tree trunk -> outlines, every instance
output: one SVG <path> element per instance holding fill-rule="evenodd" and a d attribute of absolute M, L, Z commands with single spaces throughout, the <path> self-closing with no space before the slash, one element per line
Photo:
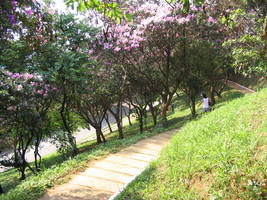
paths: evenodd
<path fill-rule="evenodd" d="M 35 160 L 34 161 L 36 170 L 39 171 L 40 171 L 41 161 L 42 161 L 41 156 L 39 153 L 39 147 L 41 140 L 43 136 L 42 132 L 40 131 L 41 132 L 37 133 L 37 137 L 35 142 L 34 157 Z"/>
<path fill-rule="evenodd" d="M 162 122 L 161 122 L 164 128 L 165 127 L 167 126 L 167 118 L 168 104 L 164 102 L 162 104 L 162 109 L 161 116 L 162 120 L 161 118 Z"/>
<path fill-rule="evenodd" d="M 35 147 L 34 155 L 35 161 L 34 160 L 35 165 L 35 169 L 38 171 L 40 171 L 41 161 L 41 155 L 39 153 L 38 146 L 37 148 Z"/>
<path fill-rule="evenodd" d="M 131 119 L 130 120 L 130 115 L 127 115 L 128 121 L 130 126 L 132 126 Z"/>
<path fill-rule="evenodd" d="M 97 127 L 95 128 L 96 130 L 97 144 L 103 143 L 102 142 L 101 136 L 102 132 L 101 127 Z"/>
<path fill-rule="evenodd" d="M 21 166 L 20 164 L 20 169 L 21 175 L 20 180 L 24 180 L 26 178 L 25 173 L 26 168 L 27 164 L 26 159 L 25 161 L 24 155 L 20 155 L 21 158 L 19 159 L 22 159 Z M 24 154 L 23 152 L 22 154 Z"/>
<path fill-rule="evenodd" d="M 153 121 L 154 126 L 156 126 L 157 122 L 157 111 L 151 102 L 148 106 L 149 106 L 149 109 L 151 113 Z"/>
<path fill-rule="evenodd" d="M 221 95 L 226 85 L 224 84 L 218 89 L 220 90 L 215 90 L 216 93 L 219 98 L 223 98 L 222 97 Z"/>
<path fill-rule="evenodd" d="M 110 131 L 111 134 L 113 131 L 110 124 L 109 120 L 108 113 L 106 113 L 105 118 L 106 121 L 108 125 L 108 127 Z"/>
<path fill-rule="evenodd" d="M 191 102 L 191 113 L 194 118 L 196 115 L 196 111 L 195 100 L 195 96 L 191 96 L 190 100 Z"/>
<path fill-rule="evenodd" d="M 117 125 L 119 134 L 119 139 L 123 139 L 124 137 L 123 130 L 121 122 L 121 120 L 116 118 L 115 117 Z"/>
<path fill-rule="evenodd" d="M 122 126 L 122 113 L 121 102 L 119 102 L 116 107 L 116 112 L 115 112 L 111 109 L 109 109 L 109 111 L 113 116 L 115 118 L 118 129 L 119 135 L 119 139 L 123 139 L 124 137 Z"/>
<path fill-rule="evenodd" d="M 216 103 L 215 100 L 215 84 L 212 82 L 210 90 L 211 98 L 211 106 L 212 106 Z"/>
<path fill-rule="evenodd" d="M 132 126 L 131 119 L 130 120 L 131 110 L 131 106 L 129 103 L 128 112 L 124 109 L 125 116 L 127 116 L 128 120 L 130 126 Z"/>
<path fill-rule="evenodd" d="M 171 104 L 171 109 L 173 113 L 174 111 L 174 106 L 175 105 Z"/>
<path fill-rule="evenodd" d="M 70 156 L 75 157 L 73 156 L 77 155 L 78 151 L 75 138 L 72 134 L 71 132 L 67 132 L 67 134 L 68 140 L 71 146 L 72 151 L 72 155 Z"/>
<path fill-rule="evenodd" d="M 2 187 L 0 183 L 0 194 L 3 194 L 4 192 Z"/>
<path fill-rule="evenodd" d="M 169 92 L 169 93 L 162 96 L 162 102 L 161 109 L 162 107 L 161 114 L 162 122 L 161 122 L 163 127 L 167 127 L 168 123 L 167 125 L 167 114 L 168 108 L 170 104 L 174 94 L 177 91 L 172 91 L 174 92 Z"/>
<path fill-rule="evenodd" d="M 65 114 L 66 106 L 66 93 L 64 90 L 63 96 L 63 100 L 61 105 L 61 109 L 60 113 L 61 117 L 64 127 L 65 128 L 67 132 L 67 136 L 69 144 L 71 145 L 72 151 L 72 156 L 75 156 L 77 154 L 78 150 L 76 144 L 75 138 L 72 136 L 72 132 L 69 126 L 68 125 L 67 120 L 65 115 L 66 113 Z"/>
<path fill-rule="evenodd" d="M 143 133 L 144 128 L 142 127 L 144 127 L 143 120 L 143 115 L 140 111 L 139 120 L 140 133 Z"/>
<path fill-rule="evenodd" d="M 21 167 L 20 169 L 21 175 L 20 180 L 25 180 L 26 176 L 25 175 L 25 167 Z"/>
<path fill-rule="evenodd" d="M 102 142 L 105 143 L 106 143 L 106 140 L 104 135 L 101 129 L 100 130 L 100 135 L 102 139 Z"/>

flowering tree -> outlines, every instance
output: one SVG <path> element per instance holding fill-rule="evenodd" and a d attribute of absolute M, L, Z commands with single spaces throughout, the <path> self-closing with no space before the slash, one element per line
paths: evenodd
<path fill-rule="evenodd" d="M 72 117 L 74 110 L 74 100 L 77 94 L 77 89 L 82 83 L 83 79 L 81 79 L 84 72 L 83 65 L 87 65 L 90 61 L 87 51 L 92 40 L 94 40 L 97 30 L 84 22 L 77 21 L 73 14 L 64 14 L 62 15 L 55 15 L 55 18 L 53 22 L 53 34 L 50 40 L 43 44 L 41 49 L 37 53 L 35 57 L 35 64 L 34 69 L 40 72 L 52 82 L 54 82 L 60 90 L 60 94 L 57 99 L 60 106 L 58 106 L 58 113 L 61 119 L 61 123 L 59 123 L 64 133 L 64 140 L 60 140 L 65 150 L 73 156 L 77 153 L 76 142 L 73 133 L 78 127 L 77 124 L 77 117 Z"/>
<path fill-rule="evenodd" d="M 38 172 L 41 162 L 41 157 L 38 151 L 41 140 L 51 131 L 51 122 L 48 116 L 48 112 L 52 104 L 55 93 L 57 89 L 50 85 L 45 83 L 40 76 L 33 74 L 26 73 L 22 74 L 9 72 L 10 71 L 1 70 L 0 79 L 1 77 L 1 86 L 0 105 L 1 112 L 0 116 L 1 122 L 1 132 L 8 135 L 8 136 L 13 142 L 13 146 L 14 154 L 12 158 L 8 160 L 2 160 L 1 164 L 18 168 L 21 173 L 21 179 L 25 179 L 25 171 L 26 167 L 30 168 L 34 173 L 35 170 L 30 167 L 25 157 L 27 151 L 32 146 L 34 147 L 35 167 Z"/>
<path fill-rule="evenodd" d="M 133 22 L 111 27 L 108 37 L 108 42 L 102 44 L 107 49 L 112 49 L 119 54 L 122 54 L 124 58 L 121 63 L 125 66 L 131 66 L 133 70 L 137 71 L 142 74 L 144 74 L 144 76 L 153 88 L 153 90 L 157 90 L 159 95 L 162 97 L 162 115 L 163 121 L 166 121 L 166 113 L 173 97 L 183 76 L 183 70 L 185 66 L 175 60 L 176 47 L 182 44 L 182 34 L 184 29 L 194 18 L 193 14 L 184 15 L 181 13 L 176 14 L 174 9 L 170 7 L 164 7 L 148 4 L 133 11 L 135 16 Z"/>

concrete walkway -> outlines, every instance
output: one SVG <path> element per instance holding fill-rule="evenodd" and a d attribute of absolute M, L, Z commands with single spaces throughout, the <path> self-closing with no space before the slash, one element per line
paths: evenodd
<path fill-rule="evenodd" d="M 140 141 L 114 154 L 109 155 L 103 159 L 89 163 L 90 167 L 84 171 L 74 175 L 68 183 L 58 186 L 48 191 L 40 200 L 103 200 L 111 198 L 120 191 L 132 180 L 138 175 L 148 166 L 150 162 L 158 157 L 160 152 L 165 146 L 173 135 L 178 132 L 178 128 L 174 130 L 168 131 L 160 134 Z"/>
<path fill-rule="evenodd" d="M 255 91 L 239 84 L 235 82 L 228 80 L 227 80 L 225 84 L 230 87 L 234 89 L 239 91 L 240 92 L 244 94 L 252 93 L 256 92 Z"/>

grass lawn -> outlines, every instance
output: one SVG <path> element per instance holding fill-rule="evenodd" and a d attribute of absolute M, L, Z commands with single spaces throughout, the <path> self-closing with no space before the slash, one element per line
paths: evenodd
<path fill-rule="evenodd" d="M 171 200 L 177 199 L 182 200 L 210 199 L 214 200 L 237 199 L 243 200 L 262 199 L 267 199 L 267 87 L 259 92 L 242 97 L 228 102 L 224 104 L 219 102 L 215 110 L 187 123 L 172 140 L 170 144 L 162 153 L 160 158 L 151 164 L 149 168 L 126 188 L 117 199 L 122 200 L 162 200 L 166 199 Z M 229 98 L 238 95 L 237 93 L 229 93 L 224 97 Z"/>

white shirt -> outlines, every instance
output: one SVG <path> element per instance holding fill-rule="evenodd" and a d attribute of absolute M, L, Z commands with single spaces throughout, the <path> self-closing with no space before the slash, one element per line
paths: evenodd
<path fill-rule="evenodd" d="M 209 108 L 209 99 L 207 98 L 203 98 L 203 108 Z"/>

